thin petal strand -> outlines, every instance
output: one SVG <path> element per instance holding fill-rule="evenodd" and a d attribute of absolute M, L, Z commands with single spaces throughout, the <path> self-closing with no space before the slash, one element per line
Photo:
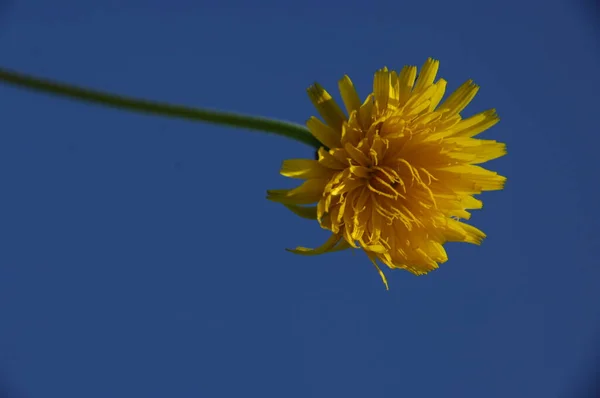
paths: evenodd
<path fill-rule="evenodd" d="M 286 250 L 296 254 L 310 256 L 323 254 L 332 250 L 337 245 L 341 238 L 341 236 L 339 235 L 332 234 L 325 243 L 317 248 L 313 249 L 304 247 L 298 247 L 295 249 L 286 249 Z"/>

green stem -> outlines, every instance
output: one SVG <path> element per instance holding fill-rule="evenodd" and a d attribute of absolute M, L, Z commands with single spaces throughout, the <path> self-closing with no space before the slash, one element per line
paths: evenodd
<path fill-rule="evenodd" d="M 127 97 L 111 94 L 30 76 L 6 69 L 0 67 L 0 82 L 49 94 L 56 95 L 121 109 L 142 113 L 158 115 L 174 118 L 180 118 L 268 132 L 290 138 L 316 148 L 323 146 L 317 139 L 312 136 L 306 127 L 294 123 L 265 118 L 218 111 L 194 108 Z"/>

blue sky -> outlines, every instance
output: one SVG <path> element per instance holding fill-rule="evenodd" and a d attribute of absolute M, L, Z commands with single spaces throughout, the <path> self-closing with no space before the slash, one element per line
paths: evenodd
<path fill-rule="evenodd" d="M 29 73 L 123 94 L 286 119 L 301 123 L 315 113 L 304 90 L 316 80 L 334 93 L 339 77 L 349 73 L 363 97 L 371 88 L 373 71 L 384 66 L 397 70 L 406 64 L 421 65 L 429 55 L 441 60 L 440 74 L 452 90 L 471 77 L 482 87 L 467 115 L 495 106 L 503 120 L 485 136 L 508 143 L 509 155 L 487 165 L 509 178 L 505 191 L 483 194 L 485 206 L 471 220 L 489 236 L 482 246 L 448 244 L 449 262 L 423 278 L 399 271 L 387 272 L 391 290 L 387 292 L 364 254 L 344 252 L 306 259 L 284 251 L 286 247 L 318 245 L 328 233 L 265 199 L 265 190 L 294 185 L 278 173 L 282 159 L 313 156 L 312 149 L 282 138 L 258 133 L 133 114 L 76 103 L 0 86 L 0 376 L 18 397 L 104 398 L 139 397 L 444 397 L 485 398 L 555 397 L 572 390 L 589 366 L 600 322 L 599 264 L 596 247 L 600 237 L 598 166 L 598 106 L 600 51 L 593 15 L 575 2 L 548 0 L 485 2 L 473 0 L 326 2 L 235 1 L 149 0 L 15 0 L 5 10 L 0 28 L 0 65 Z"/>

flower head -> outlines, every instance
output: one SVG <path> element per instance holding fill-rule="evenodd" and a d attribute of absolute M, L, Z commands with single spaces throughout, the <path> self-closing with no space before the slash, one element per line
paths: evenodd
<path fill-rule="evenodd" d="M 440 64 L 437 60 L 427 59 L 417 77 L 417 67 L 407 65 L 398 73 L 384 69 L 375 72 L 373 91 L 362 104 L 350 78 L 345 75 L 338 83 L 347 116 L 322 86 L 315 84 L 308 89 L 309 96 L 324 122 L 312 116 L 307 123 L 308 130 L 324 145 L 318 151 L 318 159 L 294 159 L 284 161 L 281 172 L 283 176 L 306 180 L 296 189 L 268 191 L 268 199 L 281 203 L 300 216 L 316 220 L 333 234 L 321 247 L 314 249 L 299 247 L 291 251 L 299 254 L 314 255 L 353 247 L 363 249 L 378 270 L 387 288 L 385 276 L 377 264 L 377 260 L 389 267 L 403 269 L 417 275 L 426 274 L 448 259 L 443 244 L 452 241 L 480 244 L 485 235 L 481 230 L 458 220 L 471 218 L 468 210 L 482 208 L 482 202 L 472 196 L 485 191 L 503 189 L 505 178 L 478 165 L 506 154 L 505 145 L 496 141 L 473 138 L 498 122 L 499 118 L 493 109 L 463 119 L 460 114 L 477 93 L 479 87 L 469 80 L 442 102 L 447 82 L 441 78 L 434 82 Z"/>

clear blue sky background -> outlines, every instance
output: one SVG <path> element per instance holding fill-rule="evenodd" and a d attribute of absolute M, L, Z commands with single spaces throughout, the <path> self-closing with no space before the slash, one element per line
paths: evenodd
<path fill-rule="evenodd" d="M 302 122 L 315 113 L 304 91 L 315 79 L 335 92 L 338 78 L 349 73 L 363 97 L 371 90 L 373 72 L 384 65 L 396 69 L 434 57 L 441 60 L 440 74 L 452 89 L 471 77 L 483 87 L 467 114 L 496 106 L 503 120 L 486 135 L 508 143 L 509 155 L 488 165 L 509 178 L 505 191 L 484 194 L 485 208 L 471 219 L 489 235 L 483 246 L 448 244 L 449 262 L 426 277 L 388 271 L 389 293 L 363 253 L 344 252 L 313 258 L 297 257 L 283 248 L 319 245 L 328 233 L 265 199 L 265 190 L 295 185 L 278 174 L 282 159 L 313 156 L 312 149 L 276 136 L 133 114 L 86 105 L 0 86 L 0 371 L 17 396 L 34 398 L 227 397 L 427 397 L 506 398 L 557 397 L 573 388 L 588 365 L 600 323 L 600 269 L 596 246 L 600 240 L 599 137 L 600 47 L 591 12 L 574 1 L 323 1 L 65 0 L 17 0 L 5 10 L 0 28 L 0 65 L 25 72 L 129 95 L 256 114 Z"/>

